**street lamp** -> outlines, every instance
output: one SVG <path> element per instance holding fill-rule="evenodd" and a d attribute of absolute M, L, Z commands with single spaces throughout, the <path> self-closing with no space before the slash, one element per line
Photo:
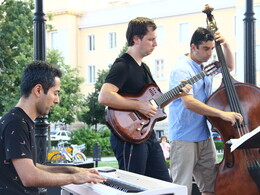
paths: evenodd
<path fill-rule="evenodd" d="M 255 21 L 253 9 L 253 0 L 246 0 L 246 9 L 244 21 L 245 33 L 245 40 L 244 38 L 245 46 L 245 71 L 244 75 L 246 84 L 247 83 L 250 83 L 254 85 L 256 85 L 256 72 L 255 47 Z"/>
<path fill-rule="evenodd" d="M 34 24 L 34 38 L 33 36 L 34 42 L 34 60 L 40 60 L 45 61 L 46 57 L 45 50 L 46 50 L 45 45 L 45 21 L 43 10 L 43 0 L 35 0 L 35 10 L 33 22 Z M 37 163 L 43 164 L 46 160 L 46 138 L 47 128 L 49 127 L 49 123 L 47 121 L 47 115 L 43 115 L 36 118 L 35 123 L 36 128 L 35 131 L 35 138 L 37 150 Z M 41 190 L 40 194 L 43 195 L 47 194 L 47 190 L 43 188 L 41 188 Z"/>

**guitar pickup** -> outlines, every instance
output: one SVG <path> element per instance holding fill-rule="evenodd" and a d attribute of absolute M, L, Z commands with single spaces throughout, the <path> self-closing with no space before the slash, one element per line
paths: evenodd
<path fill-rule="evenodd" d="M 140 112 L 135 111 L 134 112 L 136 116 L 139 120 L 142 120 L 142 118 L 139 113 Z M 133 118 L 132 116 L 131 118 Z"/>

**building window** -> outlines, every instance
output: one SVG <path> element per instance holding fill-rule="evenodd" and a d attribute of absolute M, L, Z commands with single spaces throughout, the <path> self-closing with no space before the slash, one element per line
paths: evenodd
<path fill-rule="evenodd" d="M 51 38 L 51 42 L 50 47 L 51 45 L 51 50 L 59 49 L 58 48 L 58 32 L 51 32 L 50 34 Z"/>
<path fill-rule="evenodd" d="M 110 32 L 108 38 L 109 49 L 115 49 L 117 45 L 116 34 L 116 32 Z"/>
<path fill-rule="evenodd" d="M 69 33 L 68 29 L 60 29 L 58 30 L 50 33 L 50 49 L 53 50 L 58 50 L 64 58 L 64 62 L 68 64 L 69 62 Z"/>
<path fill-rule="evenodd" d="M 164 27 L 162 26 L 158 26 L 156 30 L 157 34 L 157 36 L 156 40 L 158 45 L 163 45 L 164 43 Z"/>
<path fill-rule="evenodd" d="M 180 23 L 179 26 L 179 40 L 181 43 L 185 43 L 189 42 L 190 38 L 189 31 L 189 25 L 186 21 L 185 23 Z"/>
<path fill-rule="evenodd" d="M 87 79 L 86 77 L 87 84 L 94 84 L 96 80 L 96 66 L 94 65 L 87 65 Z"/>
<path fill-rule="evenodd" d="M 87 35 L 87 47 L 88 51 L 95 51 L 95 35 L 91 34 L 92 35 Z"/>
<path fill-rule="evenodd" d="M 162 59 L 156 59 L 155 62 L 155 79 L 164 79 L 164 60 Z"/>

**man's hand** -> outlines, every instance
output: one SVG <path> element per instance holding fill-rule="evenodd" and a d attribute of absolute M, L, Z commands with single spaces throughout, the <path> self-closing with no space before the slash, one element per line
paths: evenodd
<path fill-rule="evenodd" d="M 226 41 L 224 37 L 223 37 L 219 31 L 216 31 L 214 35 L 216 41 L 220 43 L 222 45 L 226 44 Z"/>
<path fill-rule="evenodd" d="M 188 84 L 186 84 L 182 89 L 181 87 L 182 92 L 181 93 L 182 97 L 184 95 L 187 95 L 190 91 L 192 89 L 192 85 Z M 183 82 L 185 82 L 184 80 Z"/>
<path fill-rule="evenodd" d="M 239 113 L 233 112 L 225 112 L 223 111 L 220 117 L 222 119 L 226 121 L 230 121 L 233 127 L 235 124 L 237 120 L 240 124 L 241 124 L 243 120 L 243 116 Z"/>
<path fill-rule="evenodd" d="M 146 116 L 147 118 L 151 118 L 155 116 L 157 112 L 157 108 L 151 104 L 147 102 L 141 102 L 140 100 L 140 105 L 138 111 L 139 112 Z M 181 87 L 181 91 L 179 95 L 178 96 L 178 97 L 182 96 L 187 95 L 192 88 L 192 85 L 188 84 L 186 84 L 182 89 Z M 184 82 L 183 80 L 182 82 Z"/>
<path fill-rule="evenodd" d="M 148 118 L 151 118 L 156 115 L 157 109 L 156 107 L 151 104 L 147 102 L 141 102 L 140 100 L 140 106 L 138 110 L 138 112 L 142 113 L 144 115 Z"/>
<path fill-rule="evenodd" d="M 93 169 L 81 169 L 80 171 L 74 174 L 74 180 L 73 184 L 78 184 L 89 183 L 93 183 L 95 184 L 106 181 L 107 179 L 104 177 L 100 176 L 100 175 L 97 170 Z"/>

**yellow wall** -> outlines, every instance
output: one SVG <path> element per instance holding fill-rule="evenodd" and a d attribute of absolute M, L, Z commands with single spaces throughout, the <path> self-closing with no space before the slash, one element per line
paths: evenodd
<path fill-rule="evenodd" d="M 63 10 L 81 10 L 85 11 L 86 10 L 86 6 L 88 6 L 88 0 L 43 0 L 44 12 L 47 13 L 52 11 Z"/>
<path fill-rule="evenodd" d="M 80 36 L 81 43 L 79 43 L 79 51 L 80 51 L 78 56 L 79 60 L 79 63 L 82 68 L 82 71 L 84 78 L 86 74 L 86 66 L 89 65 L 96 65 L 98 69 L 108 69 L 108 65 L 112 64 L 120 52 L 123 47 L 125 43 L 125 33 L 126 23 L 121 25 L 110 26 L 106 26 L 95 28 L 81 29 Z M 117 44 L 117 48 L 115 49 L 109 49 L 108 46 L 108 33 L 110 32 L 117 32 L 117 37 L 118 39 Z M 96 47 L 95 51 L 89 51 L 88 52 L 86 42 L 87 44 L 87 35 L 91 35 L 89 34 L 95 34 L 96 46 Z M 88 93 L 88 92 L 92 92 L 93 86 L 94 85 L 88 85 L 85 83 L 82 87 L 83 92 Z"/>
<path fill-rule="evenodd" d="M 72 13 L 64 11 L 60 11 L 62 12 L 55 13 L 51 13 L 54 19 L 50 21 L 49 22 L 48 17 L 46 17 L 47 21 L 46 22 L 47 24 L 51 24 L 53 27 L 53 29 L 48 31 L 47 36 L 47 47 L 49 48 L 51 43 L 50 36 L 50 32 L 56 31 L 59 29 L 68 29 L 69 33 L 69 38 L 68 42 L 69 46 L 69 49 L 68 64 L 72 66 L 73 67 L 77 67 L 78 61 L 78 45 L 77 43 L 79 39 L 78 40 L 79 31 L 77 27 L 78 25 L 79 18 L 82 14 L 78 12 L 72 12 Z M 66 41 L 68 40 L 63 40 Z"/>
<path fill-rule="evenodd" d="M 45 5 L 47 12 L 51 11 L 54 17 L 52 21 L 47 21 L 47 23 L 51 23 L 54 27 L 54 31 L 58 29 L 69 29 L 69 64 L 73 67 L 78 67 L 80 70 L 80 76 L 86 79 L 86 65 L 96 65 L 97 69 L 107 69 L 108 65 L 113 63 L 113 62 L 125 44 L 125 33 L 127 26 L 127 22 L 123 23 L 85 28 L 80 26 L 83 14 L 86 13 L 86 6 L 88 1 L 80 0 L 73 1 L 71 0 L 46 0 Z M 158 26 L 164 26 L 164 45 L 159 45 L 151 55 L 143 59 L 148 64 L 153 74 L 154 59 L 163 58 L 165 66 L 165 79 L 157 82 L 161 88 L 163 92 L 168 90 L 168 79 L 171 68 L 174 64 L 179 56 L 185 53 L 189 52 L 189 42 L 185 43 L 179 43 L 178 36 L 179 24 L 182 22 L 188 22 L 190 26 L 190 36 L 198 26 L 206 27 L 206 15 L 199 10 L 195 13 L 175 16 L 162 18 L 153 18 Z M 225 9 L 217 9 L 213 11 L 218 27 L 230 44 L 232 51 L 236 52 L 238 47 L 237 38 L 235 34 L 234 17 L 237 13 L 235 7 L 230 7 Z M 117 48 L 113 50 L 108 49 L 108 32 L 117 32 Z M 96 51 L 87 51 L 86 44 L 87 42 L 86 37 L 90 34 L 95 34 L 96 44 Z M 85 81 L 81 87 L 83 93 L 87 94 L 93 92 L 93 85 L 87 85 Z M 246 2 L 242 0 L 238 0 L 236 5 L 241 6 Z M 50 44 L 49 35 L 48 31 L 47 46 Z M 258 44 L 260 43 L 259 36 L 256 36 L 256 40 Z M 256 0 L 254 4 L 260 4 L 260 0 Z M 218 77 L 215 86 L 219 85 L 219 79 Z M 260 29 L 256 29 L 256 34 L 259 34 Z M 233 76 L 236 77 L 235 72 L 232 72 Z M 241 65 L 237 67 L 241 69 Z"/>

